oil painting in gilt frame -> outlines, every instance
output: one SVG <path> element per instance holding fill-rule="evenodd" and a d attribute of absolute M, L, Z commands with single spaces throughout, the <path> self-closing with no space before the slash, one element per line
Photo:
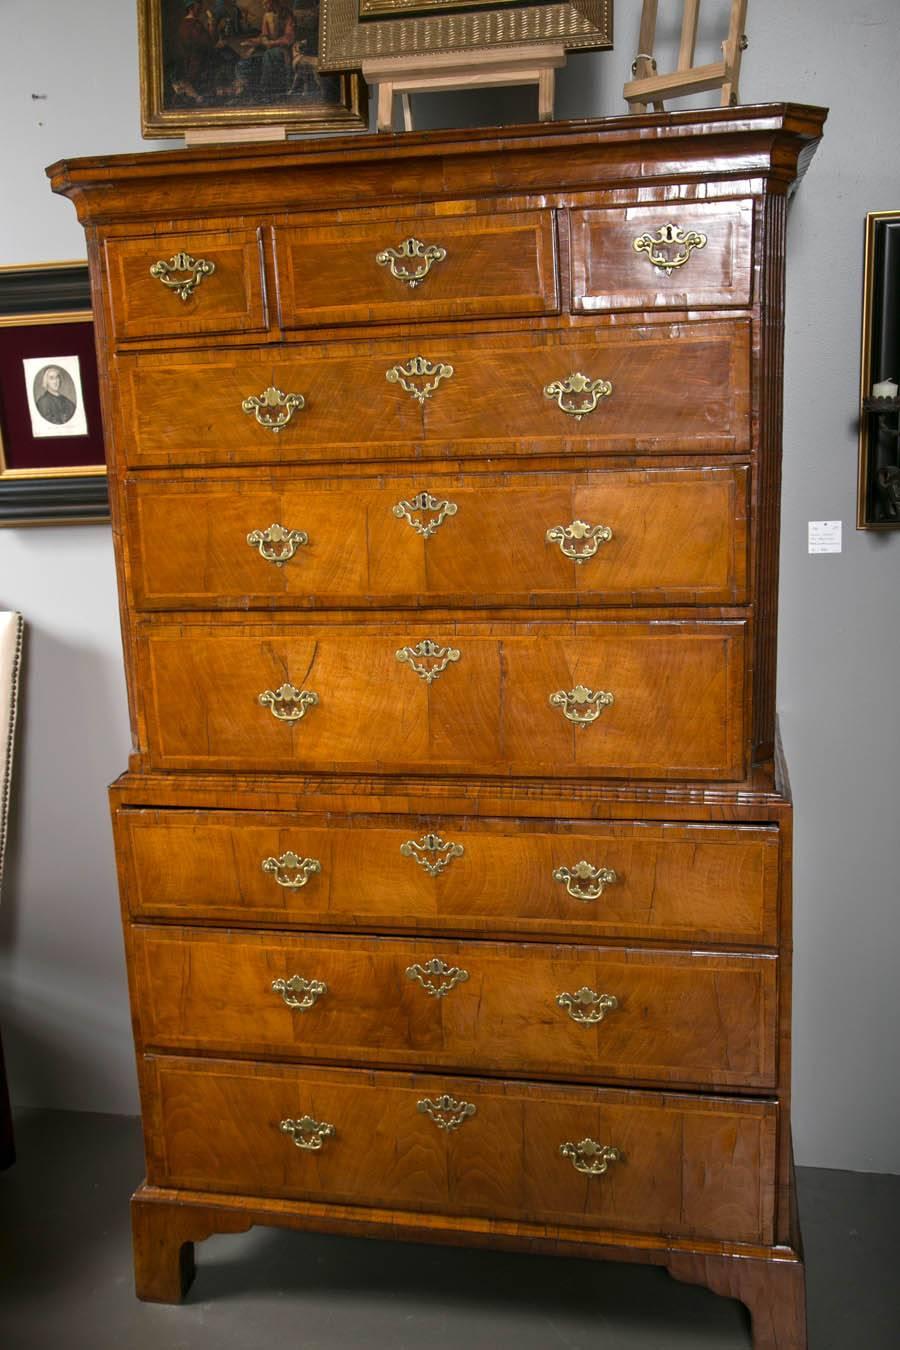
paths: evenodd
<path fill-rule="evenodd" d="M 318 74 L 319 0 L 139 0 L 139 41 L 141 84 L 142 130 L 146 138 L 180 136 L 193 129 L 284 126 L 289 133 L 362 130 L 368 127 L 366 91 L 360 74 Z"/>
<path fill-rule="evenodd" d="M 0 525 L 76 522 L 108 519 L 109 512 L 102 423 L 87 263 L 70 262 L 0 268 Z"/>
<path fill-rule="evenodd" d="M 321 0 L 320 69 L 328 71 L 360 68 L 364 62 L 404 56 L 424 56 L 471 50 L 510 48 L 551 44 L 574 50 L 611 48 L 613 44 L 613 0 L 407 0 Z"/>

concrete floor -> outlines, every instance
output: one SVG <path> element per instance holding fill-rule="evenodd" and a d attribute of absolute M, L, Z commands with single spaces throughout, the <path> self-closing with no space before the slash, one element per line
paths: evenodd
<path fill-rule="evenodd" d="M 503 1350 L 749 1350 L 749 1320 L 740 1305 L 674 1281 L 657 1269 L 364 1241 L 257 1228 L 245 1235 L 214 1238 L 197 1247 L 198 1275 L 184 1306 L 140 1305 L 132 1291 L 128 1195 L 143 1174 L 139 1122 L 133 1118 L 30 1110 L 16 1116 L 17 1164 L 0 1176 L 0 1347 L 4 1350 L 282 1350 Z M 900 1178 L 801 1168 L 799 1182 L 809 1281 L 810 1350 L 894 1350 L 900 1342 L 900 1285 L 896 1255 Z"/>

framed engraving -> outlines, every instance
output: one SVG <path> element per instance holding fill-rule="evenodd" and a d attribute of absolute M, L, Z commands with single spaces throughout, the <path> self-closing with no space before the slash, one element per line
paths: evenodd
<path fill-rule="evenodd" d="M 360 74 L 320 75 L 317 62 L 320 18 L 319 0 L 139 0 L 139 57 L 141 80 L 142 132 L 145 138 L 178 136 L 197 128 L 234 128 L 272 125 L 285 126 L 289 132 L 354 131 L 368 128 L 366 89 Z"/>
<path fill-rule="evenodd" d="M 324 70 L 358 69 L 364 62 L 392 57 L 446 53 L 478 49 L 560 44 L 569 50 L 612 48 L 612 0 L 570 0 L 566 3 L 525 3 L 509 0 L 484 5 L 465 0 L 320 0 L 321 10 L 319 69 Z"/>
<path fill-rule="evenodd" d="M 36 439 L 75 436 L 87 437 L 88 431 L 78 354 L 52 356 L 49 360 L 44 356 L 23 358 L 23 368 L 32 435 Z"/>
<path fill-rule="evenodd" d="M 107 519 L 109 514 L 103 436 L 87 263 L 76 262 L 0 268 L 0 525 L 56 523 Z"/>

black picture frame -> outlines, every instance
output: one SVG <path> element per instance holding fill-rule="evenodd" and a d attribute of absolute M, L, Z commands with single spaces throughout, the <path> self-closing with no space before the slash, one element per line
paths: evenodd
<path fill-rule="evenodd" d="M 105 466 L 88 268 L 84 261 L 0 267 L 0 526 L 92 522 L 109 520 L 108 486 Z M 40 360 L 44 348 L 57 357 L 71 349 L 78 357 L 81 387 L 79 392 L 85 404 L 87 434 L 74 436 L 45 434 L 36 440 L 29 431 L 26 381 L 23 377 L 23 359 Z"/>
<path fill-rule="evenodd" d="M 865 530 L 900 529 L 900 397 L 874 398 L 873 386 L 888 380 L 900 386 L 900 211 L 872 212 L 866 216 L 862 339 L 861 350 L 859 458 L 857 528 Z"/>

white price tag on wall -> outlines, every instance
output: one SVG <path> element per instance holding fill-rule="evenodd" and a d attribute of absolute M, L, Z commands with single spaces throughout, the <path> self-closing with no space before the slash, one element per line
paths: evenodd
<path fill-rule="evenodd" d="M 842 549 L 842 521 L 808 521 L 808 554 L 840 553 Z"/>

